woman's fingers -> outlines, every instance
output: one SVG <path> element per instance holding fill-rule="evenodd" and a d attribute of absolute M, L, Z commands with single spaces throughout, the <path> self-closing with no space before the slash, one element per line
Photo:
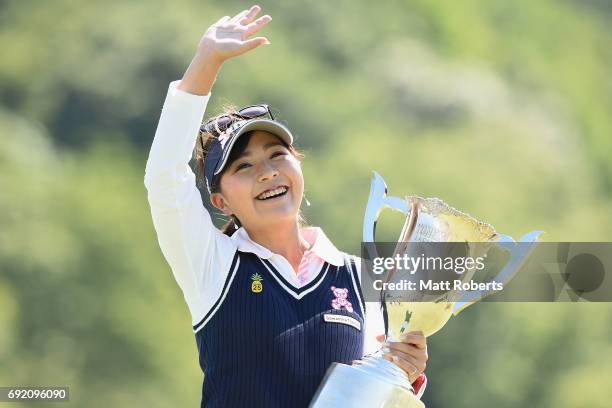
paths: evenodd
<path fill-rule="evenodd" d="M 411 355 L 417 358 L 422 358 L 427 359 L 428 357 L 426 348 L 420 348 L 417 346 L 411 344 L 395 342 L 384 343 L 384 347 L 388 348 L 388 349 L 393 351 L 397 351 Z"/>
<path fill-rule="evenodd" d="M 255 37 L 257 38 L 250 39 L 243 42 L 237 54 L 241 54 L 257 47 L 264 44 L 270 44 L 270 42 L 264 37 Z"/>
<path fill-rule="evenodd" d="M 418 374 L 419 370 L 415 363 L 412 361 L 408 359 L 402 358 L 398 356 L 393 355 L 392 358 L 393 362 L 400 366 L 403 369 L 412 376 Z"/>
<path fill-rule="evenodd" d="M 253 5 L 251 8 L 243 10 L 234 16 L 228 21 L 235 24 L 246 25 L 250 23 L 256 16 L 261 10 L 261 7 L 257 5 Z"/>
<path fill-rule="evenodd" d="M 240 20 L 250 12 L 250 9 L 245 9 L 247 10 L 243 10 L 234 16 L 228 21 L 231 23 L 238 24 Z"/>
<path fill-rule="evenodd" d="M 249 9 L 245 15 L 241 16 L 241 18 L 237 20 L 238 23 L 242 25 L 247 25 L 253 21 L 257 15 L 261 10 L 262 9 L 258 5 L 254 5 Z"/>
<path fill-rule="evenodd" d="M 253 22 L 247 25 L 244 34 L 244 38 L 247 38 L 256 32 L 272 20 L 271 16 L 267 15 L 264 15 Z"/>
<path fill-rule="evenodd" d="M 401 357 L 394 354 L 386 354 L 385 358 L 398 366 L 407 373 L 410 380 L 412 383 L 420 375 L 420 371 L 413 361 Z"/>
<path fill-rule="evenodd" d="M 400 336 L 400 342 L 405 343 L 412 344 L 419 348 L 426 348 L 426 338 L 421 331 L 415 331 L 409 332 L 404 334 Z"/>
<path fill-rule="evenodd" d="M 271 17 L 268 15 L 255 19 L 261 10 L 261 6 L 254 5 L 248 9 L 243 10 L 232 17 L 228 16 L 223 16 L 214 24 L 209 27 L 201 38 L 196 53 L 201 56 L 205 56 L 208 61 L 208 59 L 222 62 L 228 59 L 242 54 L 261 45 L 270 43 L 265 37 L 249 38 L 270 21 Z"/>
<path fill-rule="evenodd" d="M 401 336 L 401 342 L 389 342 L 383 344 L 383 350 L 392 357 L 393 361 L 411 376 L 411 382 L 421 373 L 425 370 L 428 357 L 426 343 L 426 339 L 421 332 L 411 332 Z"/>
<path fill-rule="evenodd" d="M 416 355 L 402 351 L 390 349 L 389 354 L 407 362 L 408 362 L 416 368 L 421 372 L 425 371 L 426 365 L 426 361 L 428 360 L 421 355 Z"/>

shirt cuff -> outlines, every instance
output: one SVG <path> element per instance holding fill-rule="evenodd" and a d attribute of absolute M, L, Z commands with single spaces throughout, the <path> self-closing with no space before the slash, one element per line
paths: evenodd
<path fill-rule="evenodd" d="M 169 83 L 168 94 L 176 98 L 182 98 L 186 103 L 191 102 L 197 104 L 202 102 L 202 98 L 210 98 L 211 92 L 205 95 L 198 95 L 194 94 L 178 89 L 178 85 L 180 84 L 181 80 L 176 80 Z"/>
<path fill-rule="evenodd" d="M 421 398 L 425 390 L 427 383 L 427 379 L 426 375 L 422 372 L 412 384 L 413 389 L 415 394 L 417 398 Z"/>

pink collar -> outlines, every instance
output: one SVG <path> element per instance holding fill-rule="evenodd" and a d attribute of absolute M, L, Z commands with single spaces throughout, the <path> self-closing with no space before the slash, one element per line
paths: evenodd
<path fill-rule="evenodd" d="M 306 227 L 301 230 L 302 235 L 311 246 L 310 251 L 323 260 L 335 266 L 342 266 L 344 263 L 344 256 L 333 244 L 327 237 L 321 228 L 317 227 Z M 255 254 L 261 258 L 267 259 L 274 255 L 273 252 L 252 240 L 244 228 L 240 228 L 232 235 L 231 239 L 235 242 L 238 249 L 243 252 L 250 252 Z"/>

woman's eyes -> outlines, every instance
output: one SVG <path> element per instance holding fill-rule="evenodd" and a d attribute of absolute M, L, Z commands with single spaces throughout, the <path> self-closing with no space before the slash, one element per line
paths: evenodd
<path fill-rule="evenodd" d="M 239 164 L 236 167 L 235 171 L 237 172 L 241 170 L 253 166 L 249 163 L 247 162 L 243 162 Z M 271 154 L 270 158 L 275 158 L 281 156 L 285 156 L 289 153 L 288 152 L 282 151 L 278 151 Z"/>
<path fill-rule="evenodd" d="M 288 154 L 286 153 L 288 152 L 280 151 L 276 151 L 278 152 L 274 152 L 271 156 L 271 158 L 272 158 L 283 155 L 283 156 Z"/>
<path fill-rule="evenodd" d="M 250 166 L 250 164 L 245 162 L 246 163 L 242 163 L 238 165 L 237 164 L 236 171 L 237 171 L 241 170 Z"/>

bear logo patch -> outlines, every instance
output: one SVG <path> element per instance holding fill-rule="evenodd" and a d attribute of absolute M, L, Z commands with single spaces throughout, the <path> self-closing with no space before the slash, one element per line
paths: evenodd
<path fill-rule="evenodd" d="M 353 312 L 352 304 L 348 300 L 348 288 L 337 288 L 332 285 L 331 290 L 335 296 L 331 303 L 331 305 L 334 309 L 339 310 L 343 308 L 350 312 Z"/>

